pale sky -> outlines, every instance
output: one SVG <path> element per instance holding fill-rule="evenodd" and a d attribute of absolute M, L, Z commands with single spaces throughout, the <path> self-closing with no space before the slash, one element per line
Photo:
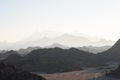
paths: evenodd
<path fill-rule="evenodd" d="M 72 33 L 77 31 L 77 32 L 93 36 L 98 36 L 96 37 L 104 38 L 110 40 L 118 40 L 116 39 L 120 38 L 120 0 L 0 0 L 0 41 L 5 41 L 12 42 L 16 41 L 21 40 L 26 37 L 30 36 L 32 34 L 37 32 L 52 31 L 64 33 Z"/>

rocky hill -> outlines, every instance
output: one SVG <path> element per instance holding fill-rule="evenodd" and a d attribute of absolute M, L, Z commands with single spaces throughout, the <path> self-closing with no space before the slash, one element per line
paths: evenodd
<path fill-rule="evenodd" d="M 0 80 L 46 80 L 42 77 L 34 74 L 28 73 L 30 72 L 23 71 L 19 69 L 18 70 L 15 66 L 11 65 L 8 65 L 4 63 L 0 62 Z"/>

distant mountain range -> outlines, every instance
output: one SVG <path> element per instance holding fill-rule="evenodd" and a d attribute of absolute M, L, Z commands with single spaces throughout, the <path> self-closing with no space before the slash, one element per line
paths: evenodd
<path fill-rule="evenodd" d="M 99 47 L 91 46 L 85 46 L 81 47 L 78 47 L 77 49 L 90 52 L 93 53 L 100 53 L 105 51 L 111 48 L 111 46 L 103 46 Z"/>
<path fill-rule="evenodd" d="M 13 50 L 9 50 L 11 51 L 7 51 L 5 52 L 0 54 L 0 60 L 2 60 L 8 58 L 8 56 L 12 55 L 16 54 L 14 55 L 18 54 L 18 52 Z"/>
<path fill-rule="evenodd" d="M 99 46 L 101 47 L 93 46 L 84 46 L 80 47 L 74 47 L 72 48 L 77 48 L 77 49 L 89 52 L 94 53 L 98 53 L 103 52 L 111 48 L 113 46 Z M 69 47 L 58 43 L 54 43 L 56 44 L 53 44 L 49 46 L 43 47 L 46 48 L 53 48 L 57 47 L 63 49 L 68 49 L 73 47 Z"/>
<path fill-rule="evenodd" d="M 81 47 L 76 47 L 77 49 L 89 52 L 94 53 L 98 53 L 103 52 L 111 48 L 111 46 L 103 46 L 99 47 L 91 46 L 85 46 Z M 19 54 L 23 56 L 29 53 L 34 50 L 39 49 L 44 49 L 40 47 L 29 47 L 24 49 L 22 48 L 16 51 L 19 53 Z M 71 48 L 58 43 L 57 43 L 50 45 L 43 48 L 57 48 L 55 47 L 63 49 L 67 49 Z M 7 50 L 9 51 L 5 50 L 1 50 L 3 51 L 0 51 L 0 58 L 6 58 L 3 56 L 7 56 L 11 54 L 12 51 L 12 53 L 16 53 L 16 52 L 12 50 L 11 51 Z M 9 53 L 9 54 L 8 55 L 8 53 Z"/>
<path fill-rule="evenodd" d="M 39 49 L 41 48 L 39 47 L 29 47 L 25 49 L 21 49 L 17 50 L 18 53 L 23 56 L 29 53 L 34 50 Z"/>
<path fill-rule="evenodd" d="M 65 49 L 69 49 L 72 47 L 68 47 L 58 43 L 56 43 L 42 48 L 40 47 L 33 47 L 23 48 L 25 49 L 22 48 L 16 51 L 22 56 L 25 56 L 26 55 L 32 51 L 37 49 L 50 48 L 58 48 Z M 110 46 L 103 46 L 99 47 L 91 46 L 85 46 L 81 47 L 74 47 L 74 48 L 85 51 L 93 53 L 97 54 L 95 53 L 98 53 L 103 52 L 109 49 L 110 48 L 112 47 Z M 2 55 L 2 59 L 4 54 L 4 56 L 8 54 L 5 53 L 10 51 L 5 50 L 1 50 L 3 51 L 0 51 L 0 60 Z M 11 51 L 12 51 L 12 50 L 11 49 Z"/>
<path fill-rule="evenodd" d="M 78 36 L 67 34 L 62 34 L 64 35 L 60 35 L 55 37 L 41 37 L 41 35 L 37 35 L 37 36 L 36 38 L 34 34 L 34 37 L 33 35 L 30 37 L 23 40 L 19 41 L 15 43 L 4 43 L 6 42 L 2 43 L 1 41 L 0 45 L 0 49 L 3 50 L 7 50 L 16 49 L 14 50 L 22 48 L 26 48 L 30 46 L 34 47 L 35 46 L 45 47 L 56 43 L 64 45 L 70 47 L 76 47 L 87 46 L 91 46 L 89 45 L 94 46 L 101 46 L 112 45 L 116 42 L 110 40 L 100 39 L 98 39 L 94 41 L 89 39 L 89 36 Z"/>
<path fill-rule="evenodd" d="M 2 54 L 1 58 L 6 57 L 0 61 L 2 61 L 6 63 L 13 64 L 20 67 L 21 69 L 26 70 L 32 72 L 52 73 L 61 72 L 66 72 L 73 71 L 82 70 L 82 67 L 90 67 L 103 66 L 107 65 L 111 63 L 120 63 L 120 40 L 118 40 L 111 48 L 103 52 L 101 52 L 97 54 L 89 53 L 91 52 L 81 50 L 77 48 L 73 48 L 63 49 L 64 48 L 68 48 L 58 44 L 57 45 L 55 44 L 51 46 L 53 48 L 49 48 L 50 46 L 47 48 L 40 48 L 40 50 L 38 46 L 38 48 L 30 48 L 28 49 L 30 52 L 23 56 L 21 56 L 18 52 L 14 51 L 10 51 L 3 54 Z M 62 48 L 57 48 L 59 47 L 64 47 Z M 6 55 L 9 53 L 10 53 L 10 55 Z"/>
<path fill-rule="evenodd" d="M 46 49 L 40 49 L 34 50 L 28 54 L 23 57 L 22 57 L 19 55 L 12 54 L 12 56 L 10 55 L 5 59 L 1 61 L 4 61 L 5 63 L 14 64 L 18 66 L 24 70 L 26 70 L 32 72 L 52 73 L 59 72 L 66 72 L 73 71 L 82 70 L 81 66 L 96 66 L 98 62 L 94 60 L 96 60 L 95 54 L 94 54 L 87 52 L 83 51 L 73 48 L 67 49 L 53 48 L 50 48 Z"/>
<path fill-rule="evenodd" d="M 57 43 L 47 46 L 43 47 L 44 48 L 38 47 L 29 47 L 25 49 L 20 49 L 17 51 L 19 54 L 24 56 L 25 55 L 29 53 L 34 50 L 38 49 L 49 48 L 57 48 L 55 47 L 59 48 L 64 49 L 69 49 L 72 47 L 65 46 L 61 44 Z M 98 53 L 103 52 L 111 48 L 111 46 L 103 46 L 99 47 L 91 46 L 85 46 L 81 47 L 75 47 L 73 48 L 77 48 L 77 49 L 89 52 L 94 53 Z M 6 51 L 2 51 L 2 53 L 4 52 Z"/>

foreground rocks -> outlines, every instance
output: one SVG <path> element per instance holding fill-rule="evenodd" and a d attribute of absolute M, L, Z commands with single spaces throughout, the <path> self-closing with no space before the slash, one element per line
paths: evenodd
<path fill-rule="evenodd" d="M 115 70 L 111 71 L 112 72 L 106 75 L 108 76 L 120 79 L 120 66 Z"/>
<path fill-rule="evenodd" d="M 0 65 L 0 80 L 46 80 L 42 77 L 34 74 L 32 74 L 28 72 L 17 69 L 16 67 L 12 65 L 8 65 L 4 63 L 1 62 Z"/>

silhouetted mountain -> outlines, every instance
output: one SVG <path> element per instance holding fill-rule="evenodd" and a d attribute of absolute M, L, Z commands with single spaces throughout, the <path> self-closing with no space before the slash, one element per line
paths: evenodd
<path fill-rule="evenodd" d="M 69 49 L 69 47 L 63 45 L 58 43 L 55 43 L 49 46 L 44 47 L 47 48 L 55 48 L 56 47 L 64 49 Z"/>
<path fill-rule="evenodd" d="M 31 52 L 31 51 L 42 48 L 40 47 L 29 47 L 24 49 L 20 49 L 17 51 L 20 55 L 24 56 Z M 55 43 L 49 46 L 43 47 L 44 48 L 55 48 L 56 47 L 64 49 L 68 49 L 69 48 L 65 46 L 58 43 Z"/>
<path fill-rule="evenodd" d="M 84 46 L 82 47 L 78 47 L 79 50 L 82 50 L 87 51 L 93 53 L 98 53 L 103 52 L 111 48 L 111 46 L 103 46 L 99 47 L 91 46 Z"/>
<path fill-rule="evenodd" d="M 28 73 L 30 72 L 23 71 L 19 69 L 16 69 L 18 68 L 12 65 L 8 65 L 1 62 L 0 65 L 0 80 L 46 80 L 42 77 L 34 74 Z"/>
<path fill-rule="evenodd" d="M 17 52 L 21 55 L 23 56 L 28 54 L 29 53 L 33 50 L 40 49 L 40 47 L 29 47 L 25 49 L 19 49 Z"/>
<path fill-rule="evenodd" d="M 8 52 L 7 50 L 1 50 L 0 53 L 1 54 Z"/>
<path fill-rule="evenodd" d="M 113 47 L 112 47 L 108 50 L 102 53 L 99 53 L 98 56 L 102 58 L 102 60 L 110 62 L 120 62 L 120 38 L 114 45 Z"/>
<path fill-rule="evenodd" d="M 19 53 L 13 50 L 11 50 L 4 53 L 2 53 L 1 52 L 0 57 L 1 60 L 5 59 L 10 55 L 15 54 L 15 55 Z"/>
<path fill-rule="evenodd" d="M 21 59 L 16 62 L 16 58 L 15 61 L 10 59 L 10 60 L 8 59 L 4 60 L 5 62 L 15 64 L 21 68 L 28 71 L 33 72 L 39 72 L 50 73 L 61 72 L 65 72 L 72 71 L 81 70 L 81 67 L 91 67 L 99 65 L 100 63 L 100 61 L 98 65 L 98 60 L 100 59 L 96 58 L 96 55 L 88 52 L 83 51 L 73 48 L 68 49 L 54 48 L 50 48 L 46 49 L 42 49 L 34 50 L 25 56 Z"/>
<path fill-rule="evenodd" d="M 7 58 L 3 60 L 4 62 L 11 64 L 15 64 L 22 59 L 22 56 L 19 54 L 10 54 Z M 8 61 L 9 62 L 7 62 L 7 61 Z"/>

